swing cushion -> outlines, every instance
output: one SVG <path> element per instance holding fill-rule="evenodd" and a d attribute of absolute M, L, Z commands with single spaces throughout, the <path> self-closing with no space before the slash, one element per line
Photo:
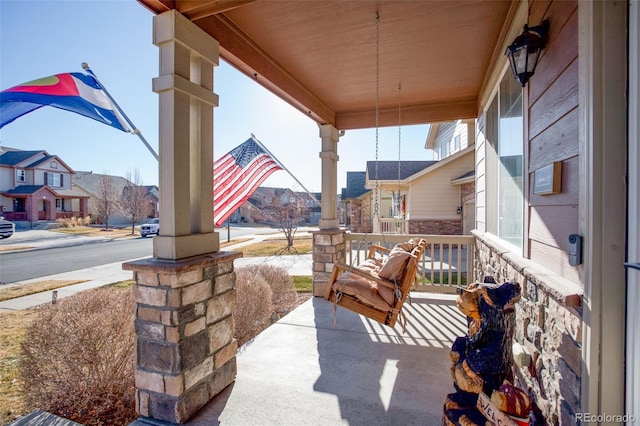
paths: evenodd
<path fill-rule="evenodd" d="M 399 283 L 402 279 L 411 253 L 417 247 L 419 240 L 414 238 L 406 242 L 399 243 L 392 249 L 387 258 L 386 258 L 378 272 L 378 277 L 391 281 L 395 280 Z"/>
<path fill-rule="evenodd" d="M 334 292 L 342 292 L 351 296 L 355 297 L 363 303 L 370 305 L 377 309 L 385 311 L 388 310 L 393 302 L 393 291 L 390 289 L 383 288 L 390 291 L 391 303 L 384 299 L 379 292 L 380 288 L 375 281 L 371 281 L 365 278 L 349 272 L 343 272 L 336 280 L 333 285 Z"/>
<path fill-rule="evenodd" d="M 385 310 L 389 309 L 394 303 L 395 293 L 393 289 L 379 284 L 373 281 L 349 272 L 344 272 L 338 277 L 333 285 L 334 291 L 341 291 L 357 298 L 362 302 L 371 305 L 378 309 Z M 411 252 L 417 247 L 419 239 L 413 239 L 409 241 L 397 244 L 385 259 L 370 258 L 359 264 L 357 268 L 361 270 L 386 280 L 393 284 L 394 280 L 399 284 L 403 278 Z"/>

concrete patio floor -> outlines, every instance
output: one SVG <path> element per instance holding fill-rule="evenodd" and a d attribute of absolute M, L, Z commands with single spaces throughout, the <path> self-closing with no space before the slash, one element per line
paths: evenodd
<path fill-rule="evenodd" d="M 455 338 L 466 333 L 466 321 L 455 305 L 455 296 L 412 293 L 412 304 L 404 304 L 408 320 L 406 333 L 399 324 L 392 330 L 342 308 L 337 308 L 336 325 L 334 329 L 334 306 L 318 296 L 310 299 L 240 349 L 237 358 L 238 373 L 235 382 L 212 400 L 188 425 L 437 425 L 441 422 L 443 404 L 446 394 L 454 391 L 449 369 L 448 352 Z"/>

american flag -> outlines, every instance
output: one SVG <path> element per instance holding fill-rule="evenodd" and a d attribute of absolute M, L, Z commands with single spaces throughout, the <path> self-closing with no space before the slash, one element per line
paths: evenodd
<path fill-rule="evenodd" d="M 267 177 L 277 170 L 282 170 L 274 158 L 269 155 L 252 136 L 246 141 L 214 162 L 213 194 L 214 220 L 215 225 L 219 226 L 241 205 L 246 201 Z"/>

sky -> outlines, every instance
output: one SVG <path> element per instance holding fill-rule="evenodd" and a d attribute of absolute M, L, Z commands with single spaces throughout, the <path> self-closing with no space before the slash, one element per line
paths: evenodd
<path fill-rule="evenodd" d="M 81 64 L 86 61 L 110 94 L 156 152 L 158 148 L 158 95 L 152 91 L 152 79 L 159 75 L 158 48 L 152 44 L 152 13 L 133 0 L 76 0 L 22 1 L 0 0 L 0 91 L 29 81 L 64 72 L 82 72 Z M 290 188 L 297 191 L 321 192 L 321 143 L 318 124 L 221 60 L 214 72 L 214 92 L 219 95 L 219 106 L 214 109 L 214 156 L 212 162 L 243 142 L 254 134 L 297 179 L 301 186 L 285 171 L 276 171 L 264 182 L 263 186 Z M 123 176 L 138 171 L 144 185 L 158 185 L 158 163 L 138 137 L 77 114 L 45 106 L 18 119 L 0 129 L 0 145 L 25 150 L 45 150 L 52 155 L 56 155 L 74 170 Z M 379 160 L 398 161 L 399 139 L 401 139 L 401 160 L 432 160 L 432 151 L 424 149 L 429 125 L 379 128 Z M 338 143 L 338 193 L 346 184 L 346 171 L 364 171 L 366 163 L 375 159 L 375 129 L 348 130 Z"/>

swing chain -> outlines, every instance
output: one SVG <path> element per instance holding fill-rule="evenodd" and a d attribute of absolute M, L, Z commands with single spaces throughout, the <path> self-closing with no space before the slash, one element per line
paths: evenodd
<path fill-rule="evenodd" d="M 379 80 L 380 82 L 379 71 L 380 66 L 379 59 L 379 37 L 380 17 L 378 13 L 376 13 L 376 70 L 375 115 L 375 178 L 376 180 L 374 188 L 374 204 L 373 219 L 379 221 L 379 205 L 378 201 L 379 189 L 378 159 L 379 155 Z"/>

